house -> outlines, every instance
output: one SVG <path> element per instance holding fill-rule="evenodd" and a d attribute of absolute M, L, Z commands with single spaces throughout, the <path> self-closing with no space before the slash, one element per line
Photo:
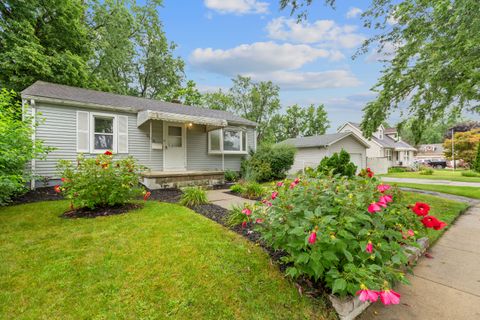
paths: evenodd
<path fill-rule="evenodd" d="M 418 145 L 417 150 L 418 150 L 415 155 L 414 160 L 421 163 L 432 160 L 435 161 L 445 160 L 443 144 L 422 144 Z"/>
<path fill-rule="evenodd" d="M 307 167 L 316 167 L 324 157 L 325 158 L 339 152 L 343 149 L 349 153 L 352 161 L 357 167 L 357 171 L 366 168 L 366 151 L 369 146 L 367 142 L 352 132 L 345 132 L 341 133 L 338 133 L 288 139 L 280 143 L 294 146 L 297 150 L 295 157 L 294 164 L 288 173 L 292 174 L 303 170 Z"/>
<path fill-rule="evenodd" d="M 394 166 L 409 166 L 413 165 L 415 148 L 402 140 L 395 128 L 386 128 L 381 124 L 370 140 L 366 138 L 365 139 L 358 123 L 347 122 L 337 130 L 340 132 L 352 132 L 359 136 L 369 144 L 370 148 L 367 149 L 367 166 L 378 173 L 386 173 L 388 168 Z"/>
<path fill-rule="evenodd" d="M 228 112 L 188 106 L 148 99 L 121 95 L 38 81 L 21 92 L 22 103 L 34 117 L 43 119 L 34 131 L 33 140 L 43 140 L 45 145 L 56 148 L 43 160 L 32 160 L 31 169 L 35 176 L 50 180 L 50 184 L 58 183 L 59 175 L 56 170 L 57 160 L 64 159 L 74 161 L 80 153 L 91 157 L 110 149 L 116 157 L 132 156 L 149 169 L 142 175 L 143 183 L 151 189 L 200 183 L 211 183 L 223 181 L 224 171 L 228 169 L 238 171 L 243 157 L 256 148 L 256 123 L 245 119 Z M 34 179 L 31 187 L 35 187 Z"/>

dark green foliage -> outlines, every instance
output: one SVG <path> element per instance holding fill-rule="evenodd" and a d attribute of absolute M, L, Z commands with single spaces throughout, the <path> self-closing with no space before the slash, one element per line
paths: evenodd
<path fill-rule="evenodd" d="M 234 193 L 240 194 L 243 197 L 249 199 L 258 199 L 265 195 L 266 191 L 264 187 L 260 184 L 256 182 L 252 181 L 240 181 L 240 182 L 230 187 L 230 191 Z"/>
<path fill-rule="evenodd" d="M 187 187 L 183 189 L 183 193 L 179 202 L 181 204 L 187 206 L 194 206 L 198 205 L 207 204 L 208 202 L 206 191 L 202 188 L 198 186 L 194 186 L 190 187 Z"/>
<path fill-rule="evenodd" d="M 477 153 L 472 169 L 475 171 L 480 173 L 480 141 L 477 146 Z"/>
<path fill-rule="evenodd" d="M 225 181 L 230 182 L 234 182 L 238 180 L 239 176 L 239 174 L 237 172 L 230 170 L 227 169 L 224 174 L 225 178 Z"/>
<path fill-rule="evenodd" d="M 350 163 L 350 157 L 349 153 L 342 149 L 341 153 L 335 153 L 330 157 L 324 157 L 317 168 L 317 172 L 327 175 L 336 175 L 338 174 L 342 176 L 351 177 L 355 175 L 357 168 L 351 161 Z"/>
<path fill-rule="evenodd" d="M 294 163 L 296 149 L 292 146 L 286 145 L 263 145 L 258 148 L 256 152 L 251 154 L 250 158 L 243 161 L 242 164 L 242 176 L 248 180 L 253 180 L 259 182 L 270 181 L 284 179 L 288 171 Z"/>

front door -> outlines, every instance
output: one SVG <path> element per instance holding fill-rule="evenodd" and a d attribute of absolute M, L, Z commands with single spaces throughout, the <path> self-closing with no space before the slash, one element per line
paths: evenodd
<path fill-rule="evenodd" d="M 186 134 L 185 125 L 176 123 L 170 123 L 164 122 L 164 167 L 165 171 L 182 171 L 186 170 Z"/>

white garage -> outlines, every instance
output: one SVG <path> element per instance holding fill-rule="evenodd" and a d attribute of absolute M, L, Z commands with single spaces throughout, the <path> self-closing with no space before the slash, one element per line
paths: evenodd
<path fill-rule="evenodd" d="M 366 150 L 369 146 L 364 140 L 352 132 L 344 132 L 340 133 L 328 134 L 323 135 L 288 139 L 280 143 L 292 145 L 298 149 L 295 157 L 295 161 L 289 173 L 293 174 L 307 167 L 315 168 L 325 156 L 327 157 L 339 152 L 343 149 L 349 153 L 352 162 L 357 166 L 357 171 L 366 168 Z"/>

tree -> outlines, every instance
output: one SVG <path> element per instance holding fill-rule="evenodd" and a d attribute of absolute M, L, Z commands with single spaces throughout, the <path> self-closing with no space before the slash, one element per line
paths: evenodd
<path fill-rule="evenodd" d="M 32 119 L 27 117 L 24 122 L 18 118 L 18 112 L 21 108 L 15 92 L 2 89 L 0 92 L 0 205 L 6 204 L 14 196 L 25 190 L 25 186 L 29 175 L 25 170 L 26 166 L 32 158 L 41 159 L 50 149 L 44 146 L 42 142 L 37 140 L 34 143 L 31 138 L 32 130 Z"/>
<path fill-rule="evenodd" d="M 404 101 L 408 103 L 408 111 L 414 116 L 413 131 L 417 137 L 428 122 L 435 121 L 452 112 L 458 113 L 466 109 L 480 113 L 480 54 L 480 19 L 473 18 L 480 10 L 480 1 L 476 0 L 453 1 L 449 0 L 373 0 L 368 10 L 362 14 L 365 26 L 377 30 L 378 34 L 367 40 L 358 53 L 364 53 L 373 45 L 378 45 L 378 52 L 386 54 L 390 53 L 389 58 L 383 61 L 384 65 L 381 77 L 373 88 L 378 94 L 376 99 L 366 105 L 362 126 L 364 133 L 369 137 L 376 131 L 379 125 L 394 109 L 398 109 Z M 306 8 L 313 0 L 279 0 L 283 9 L 291 4 L 292 13 L 299 12 L 299 18 L 306 17 Z M 336 0 L 326 0 L 332 6 Z M 395 47 L 394 53 L 388 51 Z"/>
<path fill-rule="evenodd" d="M 164 95 L 163 98 L 166 101 L 172 102 L 179 103 L 189 106 L 201 106 L 203 103 L 203 96 L 196 87 L 196 83 L 192 80 L 186 82 L 186 86 L 178 88 L 174 91 Z"/>
<path fill-rule="evenodd" d="M 272 118 L 270 127 L 271 131 L 271 134 L 266 136 L 274 135 L 274 142 L 279 142 L 290 138 L 294 138 L 302 136 L 311 136 L 324 134 L 329 127 L 330 127 L 326 112 L 323 105 L 316 107 L 312 103 L 309 107 L 303 108 L 297 105 L 293 105 L 287 108 L 285 114 L 276 115 Z"/>
<path fill-rule="evenodd" d="M 480 173 L 480 141 L 477 146 L 477 152 L 475 160 L 473 166 L 473 170 Z"/>
<path fill-rule="evenodd" d="M 203 107 L 216 110 L 221 110 L 225 111 L 232 107 L 232 98 L 229 94 L 224 92 L 221 89 L 215 92 L 208 92 L 203 94 L 202 99 L 202 107 Z"/>
<path fill-rule="evenodd" d="M 445 133 L 456 123 L 460 120 L 457 116 L 453 116 L 446 119 L 439 119 L 438 121 L 434 122 L 422 129 L 419 136 L 414 134 L 415 126 L 415 119 L 411 118 L 397 125 L 399 129 L 399 135 L 404 140 L 413 145 L 422 144 L 432 144 L 443 143 L 445 137 Z"/>
<path fill-rule="evenodd" d="M 449 127 L 448 128 L 444 133 L 444 137 L 450 139 L 451 139 L 452 135 L 452 130 L 454 133 L 459 132 L 463 132 L 470 131 L 476 129 L 480 129 L 480 122 L 476 121 L 465 121 L 463 122 L 457 123 Z"/>
<path fill-rule="evenodd" d="M 472 166 L 476 155 L 476 149 L 480 141 L 480 129 L 475 129 L 470 131 L 464 132 L 458 132 L 454 134 L 454 151 L 455 159 L 461 159 Z M 448 159 L 452 159 L 452 140 L 447 138 L 444 142 L 444 154 Z"/>
<path fill-rule="evenodd" d="M 18 91 L 22 90 L 38 79 L 82 87 L 86 86 L 95 87 L 95 82 L 89 82 L 89 73 L 86 62 L 91 58 L 92 49 L 88 29 L 84 21 L 84 13 L 86 8 L 81 0 L 60 1 L 56 0 L 31 0 L 27 1 L 13 0 L 0 1 L 0 86 Z"/>

